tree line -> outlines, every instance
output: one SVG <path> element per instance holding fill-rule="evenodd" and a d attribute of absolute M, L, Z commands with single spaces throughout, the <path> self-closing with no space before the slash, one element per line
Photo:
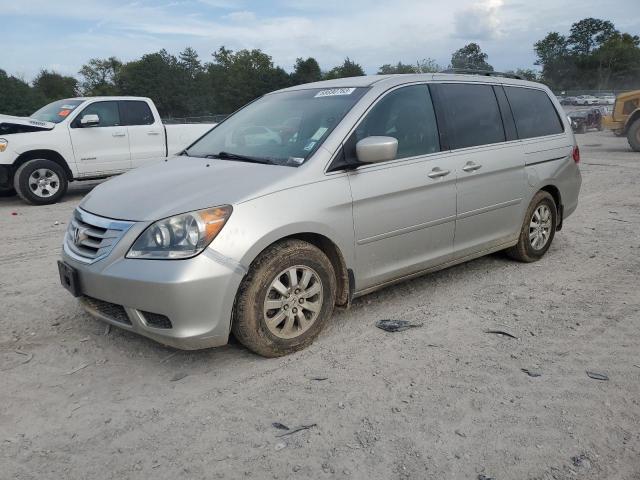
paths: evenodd
<path fill-rule="evenodd" d="M 0 113 L 12 115 L 28 115 L 45 104 L 58 99 L 76 96 L 129 95 L 146 96 L 153 99 L 163 117 L 187 117 L 230 113 L 252 100 L 270 91 L 294 85 L 321 80 L 364 75 L 364 69 L 355 61 L 347 57 L 343 63 L 325 71 L 313 57 L 298 58 L 291 73 L 274 64 L 272 57 L 259 49 L 233 51 L 222 46 L 213 53 L 210 61 L 202 61 L 194 49 L 187 47 L 177 57 L 164 50 L 144 55 L 139 59 L 124 63 L 115 57 L 90 59 L 78 72 L 78 78 L 43 69 L 30 84 L 0 69 Z M 533 45 L 541 72 L 530 69 L 520 69 L 510 72 L 530 80 L 542 81 L 555 90 L 580 89 L 623 89 L 637 87 L 640 80 L 640 37 L 619 32 L 610 21 L 587 18 L 572 24 L 568 37 L 552 31 Z M 486 55 L 477 43 L 469 43 L 453 53 L 448 68 L 494 71 Z M 443 68 L 432 59 L 427 58 L 412 64 L 399 63 L 382 65 L 377 73 L 382 74 L 438 72 Z"/>

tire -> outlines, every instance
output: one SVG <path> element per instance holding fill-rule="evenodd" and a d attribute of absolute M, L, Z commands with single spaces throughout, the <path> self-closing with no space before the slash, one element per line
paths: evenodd
<path fill-rule="evenodd" d="M 57 203 L 63 197 L 67 190 L 68 186 L 68 179 L 63 167 L 53 161 L 45 159 L 35 159 L 27 162 L 19 167 L 14 176 L 14 187 L 18 194 L 25 202 L 35 205 L 44 205 Z"/>
<path fill-rule="evenodd" d="M 523 262 L 534 262 L 542 258 L 549 248 L 553 240 L 555 234 L 557 222 L 557 206 L 552 196 L 547 191 L 539 191 L 533 198 L 525 215 L 517 245 L 507 249 L 507 254 L 513 259 Z M 538 223 L 541 227 L 537 231 L 539 235 L 534 236 L 539 240 L 535 242 L 531 236 L 534 223 Z M 548 214 L 548 218 L 544 215 L 545 209 Z M 538 218 L 542 221 L 536 221 L 536 213 Z M 543 239 L 544 243 L 540 244 L 540 239 Z"/>
<path fill-rule="evenodd" d="M 0 186 L 0 197 L 12 197 L 16 195 L 17 193 L 13 186 Z"/>
<path fill-rule="evenodd" d="M 333 266 L 325 254 L 309 243 L 293 239 L 283 241 L 268 248 L 254 261 L 240 287 L 237 295 L 232 326 L 232 332 L 238 341 L 257 354 L 267 357 L 279 357 L 303 349 L 312 343 L 332 315 L 336 299 L 336 276 Z M 295 271 L 295 283 L 290 281 L 290 271 Z"/>
<path fill-rule="evenodd" d="M 627 136 L 628 142 L 632 149 L 637 152 L 640 152 L 640 119 L 636 119 L 630 126 L 627 132 Z"/>
<path fill-rule="evenodd" d="M 582 124 L 580 125 L 579 125 L 576 131 L 576 133 L 581 134 L 585 134 L 587 130 L 586 125 Z"/>

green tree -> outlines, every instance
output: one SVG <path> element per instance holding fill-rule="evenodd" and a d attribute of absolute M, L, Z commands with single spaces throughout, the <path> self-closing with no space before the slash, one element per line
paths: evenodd
<path fill-rule="evenodd" d="M 418 73 L 436 73 L 442 71 L 441 66 L 433 59 L 429 58 L 425 58 L 425 59 L 417 61 L 416 65 L 416 69 Z"/>
<path fill-rule="evenodd" d="M 384 74 L 411 74 L 418 73 L 416 65 L 404 64 L 400 62 L 394 65 L 390 64 L 385 64 L 380 67 L 377 73 L 381 75 Z"/>
<path fill-rule="evenodd" d="M 337 66 L 332 69 L 324 75 L 324 79 L 333 79 L 350 77 L 361 76 L 365 75 L 365 73 L 361 66 L 347 57 L 344 61 L 342 65 Z"/>
<path fill-rule="evenodd" d="M 46 99 L 42 93 L 34 90 L 24 81 L 13 76 L 8 75 L 4 70 L 0 69 L 0 111 L 4 114 L 18 116 L 27 116 L 31 114 L 47 103 Z"/>
<path fill-rule="evenodd" d="M 234 52 L 223 46 L 213 54 L 214 61 L 208 65 L 209 84 L 212 91 L 209 104 L 211 109 L 218 113 L 230 113 L 247 103 L 271 91 L 292 85 L 290 77 L 282 68 L 275 66 L 270 56 L 258 49 Z"/>
<path fill-rule="evenodd" d="M 118 84 L 120 71 L 122 68 L 122 62 L 113 56 L 106 59 L 102 59 L 94 58 L 89 60 L 88 63 L 82 66 L 78 73 L 82 78 L 80 85 L 80 89 L 84 95 L 93 96 L 112 95 L 116 95 L 120 93 Z"/>
<path fill-rule="evenodd" d="M 525 80 L 534 81 L 539 81 L 539 73 L 532 69 L 525 69 L 519 68 L 514 71 L 509 70 L 504 73 L 506 73 L 515 75 Z"/>
<path fill-rule="evenodd" d="M 492 71 L 495 69 L 487 62 L 488 56 L 486 53 L 482 52 L 480 46 L 476 43 L 469 43 L 452 54 L 451 63 L 451 67 L 457 69 L 468 69 L 488 71 Z"/>
<path fill-rule="evenodd" d="M 130 62 L 123 65 L 119 72 L 119 79 L 120 89 L 123 95 L 146 96 L 152 98 L 162 116 L 173 116 L 182 117 L 189 114 L 188 108 L 184 105 L 182 92 L 184 87 L 183 76 L 177 58 L 164 50 L 155 53 L 143 55 L 140 60 Z"/>
<path fill-rule="evenodd" d="M 69 76 L 64 76 L 57 73 L 46 70 L 42 70 L 33 81 L 33 87 L 35 91 L 40 93 L 50 102 L 60 99 L 74 97 L 78 95 L 78 80 Z"/>
<path fill-rule="evenodd" d="M 291 75 L 291 81 L 293 85 L 295 85 L 313 82 L 321 80 L 322 76 L 321 70 L 319 65 L 315 58 L 310 57 L 306 59 L 301 58 L 297 58 L 294 66 L 294 70 Z"/>
<path fill-rule="evenodd" d="M 616 33 L 607 39 L 599 48 L 594 51 L 594 56 L 598 64 L 598 88 L 606 89 L 611 85 L 621 89 L 628 88 L 637 88 L 640 77 L 640 36 L 623 33 L 624 34 Z"/>
<path fill-rule="evenodd" d="M 572 47 L 572 51 L 579 55 L 589 55 L 593 49 L 601 45 L 613 35 L 619 33 L 615 28 L 613 23 L 607 20 L 591 18 L 586 18 L 572 24 L 569 37 L 568 42 Z"/>

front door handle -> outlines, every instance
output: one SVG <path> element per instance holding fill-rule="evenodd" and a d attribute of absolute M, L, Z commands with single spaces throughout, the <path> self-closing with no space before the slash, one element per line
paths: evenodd
<path fill-rule="evenodd" d="M 122 137 L 126 136 L 126 134 L 122 132 L 117 132 L 112 134 L 113 137 Z"/>
<path fill-rule="evenodd" d="M 449 174 L 451 170 L 443 170 L 438 167 L 436 167 L 432 169 L 432 170 L 428 175 L 429 177 L 434 179 L 436 178 L 443 177 Z"/>
<path fill-rule="evenodd" d="M 150 131 L 146 133 L 149 135 L 155 136 L 160 135 L 160 133 L 156 131 Z"/>
<path fill-rule="evenodd" d="M 481 168 L 483 166 L 470 161 L 462 168 L 463 171 L 468 172 L 472 172 L 477 170 Z"/>

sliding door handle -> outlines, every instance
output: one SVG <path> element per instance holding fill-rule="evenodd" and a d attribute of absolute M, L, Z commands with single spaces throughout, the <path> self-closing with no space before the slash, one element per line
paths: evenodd
<path fill-rule="evenodd" d="M 434 179 L 437 178 L 443 177 L 449 174 L 451 170 L 443 170 L 438 167 L 434 167 L 428 175 L 429 177 Z"/>
<path fill-rule="evenodd" d="M 483 166 L 470 161 L 466 163 L 462 170 L 466 172 L 472 172 L 477 170 L 481 168 Z"/>

